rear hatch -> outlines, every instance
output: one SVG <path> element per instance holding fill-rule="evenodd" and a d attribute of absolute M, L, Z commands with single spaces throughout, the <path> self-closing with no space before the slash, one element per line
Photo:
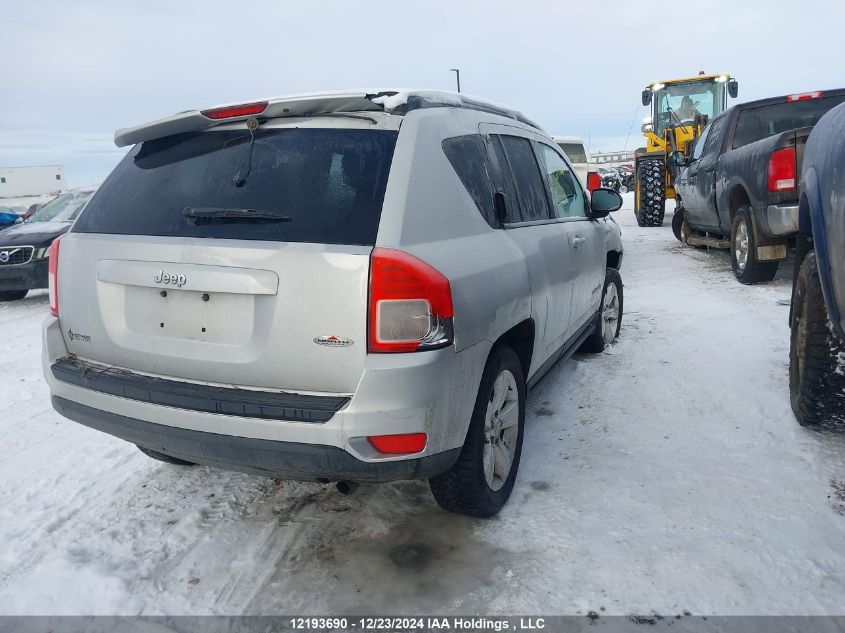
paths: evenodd
<path fill-rule="evenodd" d="M 361 374 L 366 348 L 369 259 L 376 235 L 399 123 L 330 118 L 266 123 L 252 133 L 241 123 L 144 142 L 131 150 L 98 191 L 61 245 L 58 287 L 60 318 L 68 350 L 80 358 L 142 372 L 196 381 L 303 392 L 352 393 Z"/>

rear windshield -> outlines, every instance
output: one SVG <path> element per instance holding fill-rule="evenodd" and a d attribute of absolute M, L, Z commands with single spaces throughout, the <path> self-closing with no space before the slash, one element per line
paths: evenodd
<path fill-rule="evenodd" d="M 558 145 L 572 163 L 586 163 L 587 161 L 585 150 L 583 144 L 573 143 L 558 143 Z"/>
<path fill-rule="evenodd" d="M 804 127 L 813 127 L 821 117 L 834 107 L 845 101 L 845 95 L 806 100 L 779 103 L 741 111 L 738 117 L 734 138 L 733 148 L 738 148 L 774 135 Z"/>
<path fill-rule="evenodd" d="M 366 245 L 375 243 L 387 178 L 398 132 L 382 130 L 328 129 L 257 130 L 252 148 L 249 131 L 219 131 L 183 134 L 140 144 L 131 150 L 99 189 L 74 226 L 74 232 L 135 235 L 191 237 Z M 256 221 L 242 216 L 199 220 L 186 216 L 186 209 L 203 211 L 254 210 L 265 215 L 283 216 L 285 221 Z"/>

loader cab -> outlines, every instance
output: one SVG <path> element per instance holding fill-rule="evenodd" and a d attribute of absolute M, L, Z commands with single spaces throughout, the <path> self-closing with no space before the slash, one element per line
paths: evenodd
<path fill-rule="evenodd" d="M 726 109 L 728 96 L 735 97 L 738 93 L 738 83 L 728 75 L 702 75 L 698 77 L 662 82 L 657 82 L 647 86 L 642 95 L 642 103 L 651 107 L 651 115 L 644 122 L 643 131 L 647 138 L 649 151 L 665 150 L 666 131 L 671 128 L 680 128 L 679 132 L 690 140 L 695 136 L 693 129 L 698 124 L 711 120 Z"/>

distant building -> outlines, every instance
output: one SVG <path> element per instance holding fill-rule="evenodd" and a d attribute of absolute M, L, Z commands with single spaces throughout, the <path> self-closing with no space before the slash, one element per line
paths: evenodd
<path fill-rule="evenodd" d="M 628 151 L 604 152 L 595 152 L 591 153 L 591 162 L 599 166 L 603 166 L 614 167 L 626 163 L 634 163 L 634 150 Z"/>
<path fill-rule="evenodd" d="M 18 167 L 0 168 L 0 198 L 5 198 L 31 196 L 46 194 L 62 190 L 67 188 L 63 165 L 49 165 L 47 166 Z"/>

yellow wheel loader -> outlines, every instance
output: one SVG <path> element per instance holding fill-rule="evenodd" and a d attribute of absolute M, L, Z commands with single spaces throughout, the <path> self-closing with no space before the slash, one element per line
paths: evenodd
<path fill-rule="evenodd" d="M 651 83 L 642 91 L 642 105 L 651 107 L 651 114 L 643 120 L 642 131 L 646 139 L 646 147 L 638 149 L 635 155 L 636 186 L 635 191 L 635 213 L 639 226 L 654 227 L 663 225 L 666 199 L 675 198 L 673 183 L 680 166 L 672 164 L 671 156 L 678 151 L 688 157 L 695 141 L 708 121 L 725 110 L 727 106 L 727 97 L 735 98 L 738 93 L 738 82 L 728 74 L 708 75 L 702 71 L 698 76 Z"/>

